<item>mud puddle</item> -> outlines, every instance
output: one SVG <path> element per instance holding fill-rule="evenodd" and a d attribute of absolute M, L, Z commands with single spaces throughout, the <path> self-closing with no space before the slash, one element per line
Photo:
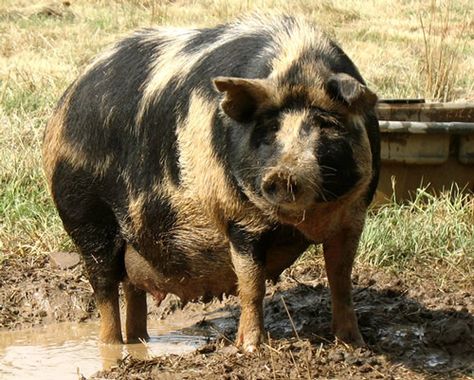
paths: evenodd
<path fill-rule="evenodd" d="M 140 360 L 148 360 L 158 356 L 187 354 L 209 342 L 212 337 L 212 332 L 192 325 L 194 321 L 173 318 L 173 321 L 149 321 L 149 328 L 150 340 L 142 343 L 118 345 L 107 345 L 99 344 L 98 340 L 99 322 L 73 323 L 68 322 L 23 330 L 0 332 L 0 378 L 5 380 L 16 379 L 78 379 L 80 375 L 89 376 L 100 370 L 110 369 L 121 359 L 128 357 Z"/>

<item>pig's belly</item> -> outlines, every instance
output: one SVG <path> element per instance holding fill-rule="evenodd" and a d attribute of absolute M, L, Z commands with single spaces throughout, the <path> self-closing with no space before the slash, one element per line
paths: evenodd
<path fill-rule="evenodd" d="M 236 290 L 237 279 L 232 266 L 228 245 L 222 244 L 212 248 L 184 251 L 180 249 L 165 255 L 160 255 L 163 260 L 149 260 L 129 245 L 125 254 L 125 266 L 129 281 L 136 286 L 148 292 L 159 302 L 169 293 L 177 295 L 184 303 L 201 298 L 205 301 L 209 300 L 213 297 L 220 297 L 224 294 L 235 294 Z"/>
<path fill-rule="evenodd" d="M 136 286 L 152 294 L 159 303 L 168 293 L 176 294 L 184 302 L 195 300 L 202 298 L 205 302 L 213 297 L 220 297 L 224 294 L 235 294 L 237 289 L 237 278 L 231 260 L 229 244 L 226 238 L 212 229 L 200 229 L 183 231 L 182 235 L 177 234 L 168 243 L 165 249 L 157 249 L 153 252 L 139 252 L 129 245 L 125 254 L 125 266 L 129 281 Z M 271 237 L 267 249 L 265 261 L 265 278 L 276 281 L 283 270 L 289 267 L 307 247 L 309 242 L 300 235 L 295 235 L 295 231 L 283 227 Z"/>

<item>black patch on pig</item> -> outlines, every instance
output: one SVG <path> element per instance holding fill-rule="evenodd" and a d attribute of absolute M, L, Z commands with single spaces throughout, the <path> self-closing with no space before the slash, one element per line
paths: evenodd
<path fill-rule="evenodd" d="M 177 115 L 177 98 L 174 94 L 174 84 L 170 83 L 165 92 L 145 113 L 140 125 L 136 125 L 135 120 L 143 94 L 143 87 L 150 75 L 151 66 L 162 43 L 157 37 L 153 42 L 143 42 L 143 34 L 127 38 L 119 43 L 117 53 L 94 67 L 80 79 L 72 94 L 66 116 L 65 129 L 65 138 L 73 145 L 81 149 L 85 156 L 99 161 L 112 154 L 119 162 L 130 164 L 129 170 L 136 175 L 149 181 L 150 185 L 163 176 L 164 168 L 168 170 L 174 183 L 179 183 L 179 168 L 177 164 L 176 136 L 174 132 Z"/>
<path fill-rule="evenodd" d="M 343 137 L 329 137 L 325 134 L 321 134 L 320 140 L 317 150 L 317 155 L 321 171 L 323 195 L 323 200 L 329 201 L 334 200 L 351 190 L 360 179 L 360 175 L 358 171 L 356 163 L 353 157 L 353 151 L 348 141 Z"/>
<path fill-rule="evenodd" d="M 278 110 L 273 110 L 258 116 L 255 122 L 244 125 L 235 124 L 232 128 L 227 128 L 226 136 L 227 146 L 226 150 L 227 152 L 226 161 L 229 169 L 236 181 L 242 194 L 242 198 L 247 199 L 242 190 L 243 186 L 249 187 L 254 194 L 261 195 L 261 179 L 265 168 L 269 165 L 275 164 L 279 156 L 281 147 L 275 140 L 275 136 L 276 130 L 279 125 L 278 118 Z"/>
<path fill-rule="evenodd" d="M 185 273 L 188 269 L 188 264 L 185 253 L 181 251 L 179 246 L 173 245 L 171 248 L 173 241 L 169 232 L 172 231 L 177 219 L 177 214 L 181 211 L 178 209 L 174 209 L 169 199 L 161 196 L 159 197 L 152 197 L 144 204 L 143 213 L 143 221 L 144 227 L 142 233 L 133 237 L 136 250 L 142 255 L 165 275 L 174 275 L 178 272 Z"/>
<path fill-rule="evenodd" d="M 271 36 L 263 34 L 248 34 L 229 41 L 217 47 L 197 61 L 184 81 L 194 83 L 201 81 L 207 82 L 207 87 L 217 94 L 212 85 L 212 78 L 219 76 L 224 76 L 248 78 L 264 78 L 270 74 L 270 61 L 272 57 L 266 56 L 262 57 L 261 54 L 264 48 L 271 43 Z"/>
<path fill-rule="evenodd" d="M 246 231 L 236 223 L 231 220 L 228 224 L 228 228 L 227 232 L 230 240 L 238 254 L 246 255 L 250 255 L 258 264 L 263 265 L 265 264 L 265 258 L 266 246 L 269 242 L 265 241 L 261 236 L 252 234 Z"/>
<path fill-rule="evenodd" d="M 370 204 L 374 196 L 378 184 L 380 169 L 381 162 L 380 153 L 380 136 L 379 123 L 377 117 L 373 111 L 366 115 L 366 120 L 365 125 L 370 145 L 372 157 L 372 178 L 369 185 L 368 190 L 365 196 L 366 204 Z"/>
<path fill-rule="evenodd" d="M 213 28 L 205 28 L 197 30 L 197 34 L 191 37 L 186 43 L 183 49 L 183 52 L 190 54 L 196 53 L 200 50 L 206 48 L 216 42 L 220 39 L 227 28 L 226 25 L 220 25 Z"/>
<path fill-rule="evenodd" d="M 60 159 L 55 167 L 52 178 L 52 194 L 65 229 L 79 248 L 84 258 L 90 281 L 98 298 L 112 286 L 123 279 L 125 272 L 123 259 L 124 251 L 124 241 L 121 236 L 118 222 L 110 204 L 100 197 L 93 179 L 89 173 L 82 169 L 77 169 L 65 161 Z"/>
<path fill-rule="evenodd" d="M 183 116 L 187 114 L 189 106 L 189 101 L 190 97 L 185 95 L 183 88 L 179 86 L 176 78 L 172 78 L 163 90 L 158 98 L 155 99 L 147 110 L 144 116 L 141 128 L 143 135 L 142 140 L 146 147 L 144 151 L 147 155 L 142 159 L 150 171 L 145 178 L 152 178 L 158 174 L 163 175 L 163 163 L 170 175 L 172 182 L 177 186 L 180 182 L 180 169 L 178 164 L 177 139 L 175 132 L 179 116 Z"/>

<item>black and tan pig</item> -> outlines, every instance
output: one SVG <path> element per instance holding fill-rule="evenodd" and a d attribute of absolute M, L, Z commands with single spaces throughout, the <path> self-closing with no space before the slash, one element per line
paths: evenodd
<path fill-rule="evenodd" d="M 263 305 L 266 278 L 277 278 L 311 243 L 322 243 L 332 297 L 333 329 L 336 336 L 347 343 L 363 344 L 351 298 L 351 271 L 367 208 L 376 188 L 379 166 L 378 122 L 374 114 L 376 95 L 367 88 L 357 69 L 344 52 L 317 28 L 299 17 L 257 15 L 209 29 L 146 29 L 124 39 L 94 61 L 65 92 L 46 128 L 43 149 L 45 170 L 54 201 L 66 230 L 83 257 L 101 317 L 100 339 L 110 343 L 122 341 L 118 295 L 119 284 L 123 282 L 126 299 L 126 341 L 146 338 L 146 292 L 151 293 L 158 302 L 171 292 L 186 300 L 237 292 L 242 309 L 236 343 L 251 352 L 264 340 Z"/>

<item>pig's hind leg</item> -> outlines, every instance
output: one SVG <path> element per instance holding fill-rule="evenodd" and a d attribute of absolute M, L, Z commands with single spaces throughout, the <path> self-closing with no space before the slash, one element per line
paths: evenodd
<path fill-rule="evenodd" d="M 123 257 L 124 245 L 118 238 L 114 231 L 109 227 L 88 222 L 69 229 L 71 237 L 80 250 L 84 260 L 89 280 L 94 291 L 95 300 L 100 314 L 100 329 L 99 338 L 102 343 L 122 343 L 118 287 L 124 273 Z"/>
<path fill-rule="evenodd" d="M 68 218 L 63 218 L 65 227 L 83 256 L 89 281 L 93 289 L 95 299 L 100 315 L 100 329 L 99 338 L 102 343 L 122 343 L 118 287 L 124 275 L 124 266 L 123 261 L 124 243 L 120 241 L 115 231 L 109 226 L 92 222 L 78 223 L 69 221 Z M 109 219 L 105 215 L 103 219 Z"/>
<path fill-rule="evenodd" d="M 128 281 L 124 281 L 123 285 L 126 301 L 126 320 L 125 327 L 127 343 L 135 343 L 140 341 L 149 339 L 149 336 L 147 332 L 147 309 L 146 292 L 136 287 Z"/>
<path fill-rule="evenodd" d="M 96 303 L 101 316 L 99 339 L 105 343 L 121 343 L 122 339 L 120 319 L 119 298 L 118 287 L 125 274 L 124 257 L 125 244 L 120 235 L 118 223 L 112 210 L 100 197 L 93 193 L 92 180 L 81 170 L 76 170 L 61 162 L 56 168 L 52 183 L 52 193 L 65 228 L 83 257 L 89 281 L 93 289 Z"/>

